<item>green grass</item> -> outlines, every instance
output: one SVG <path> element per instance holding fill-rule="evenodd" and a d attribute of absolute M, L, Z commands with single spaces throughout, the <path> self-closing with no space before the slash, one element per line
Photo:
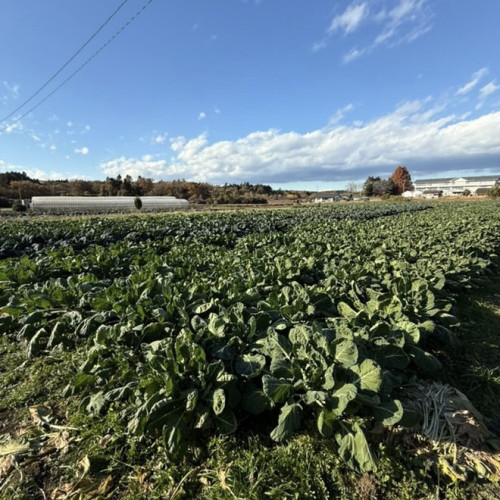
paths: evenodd
<path fill-rule="evenodd" d="M 459 348 L 446 354 L 445 361 L 444 380 L 465 393 L 476 407 L 485 417 L 487 424 L 496 434 L 500 436 L 500 422 L 498 417 L 500 413 L 500 282 L 499 275 L 494 275 L 485 285 L 473 289 L 458 297 L 457 310 L 461 325 L 457 332 L 457 336 L 461 344 Z"/>

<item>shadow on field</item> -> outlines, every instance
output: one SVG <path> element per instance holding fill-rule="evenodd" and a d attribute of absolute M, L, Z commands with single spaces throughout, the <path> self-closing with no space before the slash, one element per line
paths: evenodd
<path fill-rule="evenodd" d="M 491 431 L 500 436 L 500 280 L 500 274 L 496 266 L 497 272 L 488 280 L 488 284 L 461 294 L 457 301 L 457 311 L 461 326 L 457 332 L 457 336 L 461 344 L 460 348 L 448 351 L 445 355 L 443 377 L 446 382 L 462 391 L 485 417 L 485 422 Z"/>

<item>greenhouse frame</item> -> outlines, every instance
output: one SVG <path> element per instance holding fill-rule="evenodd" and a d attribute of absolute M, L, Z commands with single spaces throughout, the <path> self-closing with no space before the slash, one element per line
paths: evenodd
<path fill-rule="evenodd" d="M 188 201 L 184 199 L 179 199 L 172 196 L 98 196 L 36 196 L 31 199 L 30 208 L 32 211 L 49 213 L 70 212 L 76 213 L 99 212 L 122 212 L 137 211 L 136 200 L 140 200 L 141 207 L 140 211 L 155 211 L 187 208 L 189 205 Z"/>

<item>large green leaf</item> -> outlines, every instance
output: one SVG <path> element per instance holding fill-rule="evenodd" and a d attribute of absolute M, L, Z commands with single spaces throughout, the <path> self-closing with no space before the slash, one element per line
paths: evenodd
<path fill-rule="evenodd" d="M 79 373 L 77 374 L 76 374 L 73 380 L 73 384 L 72 384 L 75 389 L 77 389 L 91 385 L 95 384 L 98 378 L 96 375 L 89 374 L 83 373 Z"/>
<path fill-rule="evenodd" d="M 255 415 L 259 414 L 265 411 L 269 407 L 272 402 L 266 395 L 263 390 L 259 389 L 251 383 L 247 383 L 244 391 L 242 396 L 241 405 L 242 409 L 251 413 Z"/>
<path fill-rule="evenodd" d="M 237 420 L 235 415 L 233 411 L 226 408 L 222 413 L 214 417 L 214 421 L 218 431 L 222 434 L 227 435 L 225 434 L 230 434 L 235 432 L 237 428 Z"/>
<path fill-rule="evenodd" d="M 418 343 L 420 339 L 420 332 L 418 327 L 416 324 L 409 321 L 402 321 L 396 324 L 396 326 L 400 329 L 405 332 L 406 336 L 410 338 L 413 342 L 414 344 L 418 344 Z"/>
<path fill-rule="evenodd" d="M 311 340 L 311 333 L 309 329 L 302 325 L 294 327 L 290 330 L 289 334 L 289 338 L 294 346 L 308 346 Z"/>
<path fill-rule="evenodd" d="M 293 384 L 289 380 L 281 378 L 276 378 L 267 374 L 262 377 L 263 389 L 265 394 L 272 400 L 277 403 L 281 403 L 287 400 L 290 396 L 293 389 Z"/>
<path fill-rule="evenodd" d="M 263 343 L 265 354 L 269 355 L 272 359 L 277 358 L 284 358 L 289 359 L 291 355 L 293 350 L 292 345 L 288 338 L 284 335 L 273 331 L 268 334 Z"/>
<path fill-rule="evenodd" d="M 31 339 L 28 344 L 27 349 L 27 355 L 29 359 L 39 354 L 43 347 L 46 341 L 48 334 L 44 328 L 40 328 Z"/>
<path fill-rule="evenodd" d="M 294 374 L 292 362 L 286 358 L 272 357 L 271 362 L 269 369 L 272 375 L 279 378 L 293 378 Z"/>
<path fill-rule="evenodd" d="M 133 389 L 137 386 L 138 382 L 136 381 L 131 381 L 127 385 L 112 390 L 106 393 L 105 396 L 106 401 L 112 402 L 115 401 L 120 401 L 124 400 L 128 398 L 132 395 Z"/>
<path fill-rule="evenodd" d="M 323 378 L 324 378 L 324 382 L 322 386 L 322 388 L 328 391 L 332 390 L 336 383 L 334 377 L 335 365 L 330 365 L 324 373 Z"/>
<path fill-rule="evenodd" d="M 377 348 L 375 358 L 379 365 L 387 369 L 404 369 L 408 364 L 410 360 L 408 356 L 402 348 L 395 345 L 387 344 L 389 345 L 383 345 Z"/>
<path fill-rule="evenodd" d="M 387 426 L 392 426 L 399 422 L 403 416 L 403 408 L 399 400 L 395 399 L 394 400 L 379 404 L 378 406 L 372 408 L 372 413 L 376 420 L 382 423 Z"/>
<path fill-rule="evenodd" d="M 345 410 L 350 402 L 356 398 L 357 394 L 357 387 L 353 384 L 344 384 L 336 390 L 331 393 L 333 400 L 332 405 L 330 409 L 333 413 L 337 415 L 341 415 Z"/>
<path fill-rule="evenodd" d="M 354 445 L 353 456 L 356 461 L 359 465 L 361 471 L 366 472 L 371 471 L 376 469 L 376 464 L 371 452 L 370 448 L 363 431 L 359 425 L 354 424 L 353 429 L 355 430 L 354 441 Z"/>
<path fill-rule="evenodd" d="M 378 392 L 382 383 L 382 374 L 380 366 L 376 362 L 371 359 L 365 359 L 360 365 L 356 365 L 350 368 L 357 376 L 356 383 L 363 390 Z"/>
<path fill-rule="evenodd" d="M 235 370 L 238 374 L 248 378 L 252 378 L 257 376 L 260 374 L 266 363 L 266 360 L 264 356 L 260 354 L 244 354 L 237 357 L 235 361 Z"/>
<path fill-rule="evenodd" d="M 168 420 L 165 424 L 162 430 L 163 437 L 168 453 L 174 456 L 179 456 L 184 449 L 187 443 L 183 440 L 183 436 L 185 428 L 183 409 L 178 409 L 170 414 Z"/>
<path fill-rule="evenodd" d="M 209 302 L 203 303 L 195 307 L 194 312 L 196 314 L 204 314 L 211 310 L 213 308 L 214 304 L 213 300 Z"/>
<path fill-rule="evenodd" d="M 316 391 L 308 390 L 302 398 L 305 404 L 310 405 L 314 404 L 318 404 L 323 407 L 326 401 L 330 399 L 329 393 L 322 391 Z"/>
<path fill-rule="evenodd" d="M 368 472 L 376 469 L 376 464 L 363 431 L 359 425 L 355 423 L 352 427 L 352 432 L 346 431 L 336 436 L 339 443 L 339 454 L 347 463 L 363 472 Z"/>
<path fill-rule="evenodd" d="M 299 428 L 302 417 L 302 409 L 301 405 L 297 403 L 287 404 L 282 407 L 280 413 L 277 427 L 275 427 L 271 433 L 271 438 L 274 440 L 279 442 L 284 440 L 291 436 L 295 430 Z"/>
<path fill-rule="evenodd" d="M 100 414 L 102 410 L 106 403 L 105 397 L 102 391 L 100 391 L 90 396 L 86 401 L 87 403 L 86 407 L 87 411 L 96 415 Z"/>
<path fill-rule="evenodd" d="M 357 312 L 344 302 L 340 302 L 337 304 L 337 308 L 340 314 L 345 318 L 351 321 L 355 320 L 357 315 Z"/>
<path fill-rule="evenodd" d="M 353 341 L 345 339 L 336 344 L 335 349 L 335 360 L 343 366 L 343 367 L 348 368 L 356 364 L 358 359 L 358 350 L 356 345 Z"/>
<path fill-rule="evenodd" d="M 216 389 L 213 393 L 212 400 L 212 408 L 214 412 L 216 415 L 220 415 L 224 410 L 226 406 L 226 398 L 224 390 L 219 388 L 220 389 Z"/>
<path fill-rule="evenodd" d="M 329 438 L 333 435 L 335 422 L 338 418 L 338 414 L 336 412 L 328 410 L 324 407 L 318 414 L 317 422 L 317 426 L 318 430 L 323 437 Z"/>
<path fill-rule="evenodd" d="M 442 364 L 435 356 L 428 352 L 416 346 L 408 346 L 408 352 L 416 365 L 422 370 L 426 373 L 433 373 L 442 369 Z"/>
<path fill-rule="evenodd" d="M 224 337 L 226 324 L 222 317 L 214 313 L 210 313 L 209 318 L 208 325 L 208 329 L 214 336 L 219 337 Z"/>

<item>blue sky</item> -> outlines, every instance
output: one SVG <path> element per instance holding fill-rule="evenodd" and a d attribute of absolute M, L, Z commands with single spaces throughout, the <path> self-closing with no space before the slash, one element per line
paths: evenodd
<path fill-rule="evenodd" d="M 61 73 L 24 107 L 0 125 L 0 171 L 24 171 L 39 178 L 103 178 L 120 174 L 168 180 L 181 178 L 218 184 L 238 182 L 264 183 L 283 188 L 325 189 L 343 187 L 350 181 L 362 181 L 369 175 L 389 176 L 397 165 L 406 165 L 414 179 L 422 177 L 500 173 L 500 29 L 500 2 L 496 0 L 156 0 L 127 0 L 112 19 Z M 6 0 L 0 7 L 0 119 L 10 114 L 42 86 L 124 1 Z M 84 68 L 31 113 L 17 121 L 90 58 Z M 147 3 L 147 7 L 99 53 L 100 49 Z"/>

